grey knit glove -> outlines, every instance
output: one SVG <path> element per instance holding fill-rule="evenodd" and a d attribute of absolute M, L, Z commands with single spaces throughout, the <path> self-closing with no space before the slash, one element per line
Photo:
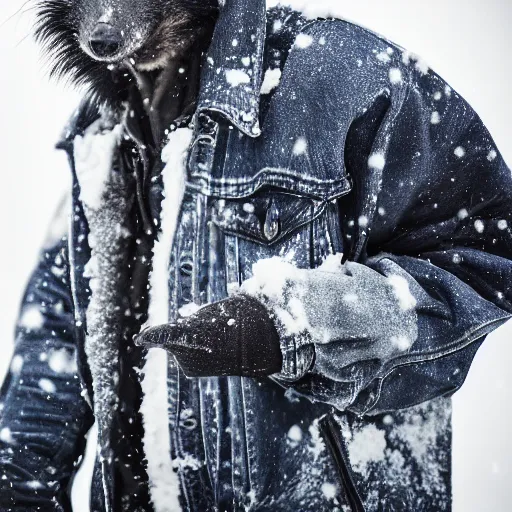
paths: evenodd
<path fill-rule="evenodd" d="M 253 268 L 253 277 L 242 285 L 243 293 L 253 296 L 263 303 L 271 312 L 279 333 L 284 357 L 282 378 L 294 380 L 299 379 L 313 366 L 323 374 L 335 376 L 341 368 L 363 360 L 385 360 L 408 351 L 418 336 L 416 301 L 411 291 L 409 282 L 398 267 L 385 276 L 364 265 L 352 262 L 341 264 L 341 256 L 331 256 L 318 269 L 299 269 L 279 258 L 259 261 Z"/>

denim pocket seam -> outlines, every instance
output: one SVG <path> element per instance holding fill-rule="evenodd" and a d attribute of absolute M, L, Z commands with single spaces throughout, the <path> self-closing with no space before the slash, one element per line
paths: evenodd
<path fill-rule="evenodd" d="M 282 188 L 292 192 L 296 191 L 306 196 L 326 201 L 331 201 L 349 193 L 352 188 L 351 180 L 346 176 L 335 179 L 319 179 L 286 169 L 264 167 L 252 176 L 236 178 L 213 178 L 205 172 L 191 172 L 190 182 L 186 185 L 206 195 L 228 199 L 232 198 L 236 199 L 250 196 L 256 192 L 264 186 L 272 186 Z"/>

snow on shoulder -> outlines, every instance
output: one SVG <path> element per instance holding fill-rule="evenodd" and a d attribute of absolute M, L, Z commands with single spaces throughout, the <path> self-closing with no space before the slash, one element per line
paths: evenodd
<path fill-rule="evenodd" d="M 104 119 L 98 119 L 85 131 L 83 136 L 77 135 L 74 140 L 74 155 L 76 171 L 81 190 L 80 200 L 92 210 L 97 210 L 101 204 L 102 195 L 109 177 L 115 153 L 121 139 L 123 128 L 121 124 L 116 125 L 112 130 L 103 129 Z"/>

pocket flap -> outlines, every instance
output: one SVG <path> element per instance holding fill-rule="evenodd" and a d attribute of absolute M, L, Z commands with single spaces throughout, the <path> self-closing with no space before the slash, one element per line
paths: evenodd
<path fill-rule="evenodd" d="M 304 137 L 290 138 L 285 129 L 276 133 L 269 129 L 256 139 L 245 136 L 235 130 L 229 130 L 227 126 L 204 121 L 193 143 L 188 160 L 189 186 L 205 195 L 227 199 L 236 199 L 251 196 L 264 188 L 269 187 L 318 200 L 329 201 L 347 194 L 352 188 L 351 181 L 344 169 L 343 158 L 336 155 L 327 156 L 319 148 L 308 151 Z M 302 143 L 304 147 L 296 147 Z M 316 154 L 321 151 L 321 157 Z"/>
<path fill-rule="evenodd" d="M 325 210 L 326 203 L 322 201 L 316 201 L 310 198 L 287 193 L 283 193 L 272 191 L 267 191 L 251 197 L 238 200 L 228 200 L 220 199 L 216 201 L 212 219 L 213 223 L 225 232 L 266 245 L 274 244 L 293 234 L 296 230 L 312 221 Z"/>

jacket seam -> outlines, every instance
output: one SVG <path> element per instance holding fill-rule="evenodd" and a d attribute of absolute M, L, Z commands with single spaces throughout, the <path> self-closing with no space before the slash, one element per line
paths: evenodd
<path fill-rule="evenodd" d="M 479 339 L 491 333 L 494 329 L 491 328 L 494 324 L 502 322 L 512 318 L 512 314 L 490 321 L 467 333 L 456 341 L 451 343 L 448 349 L 438 352 L 431 352 L 429 357 L 423 358 L 423 356 L 428 354 L 422 354 L 422 358 L 419 358 L 419 355 L 406 361 L 395 364 L 397 360 L 395 359 L 391 368 L 386 371 L 385 375 L 378 377 L 379 383 L 377 394 L 373 400 L 362 411 L 361 416 L 365 415 L 375 407 L 381 397 L 384 381 L 397 369 L 403 367 L 430 362 L 453 354 L 462 350 Z"/>
<path fill-rule="evenodd" d="M 287 168 L 273 167 L 263 167 L 254 175 L 248 178 L 247 177 L 235 178 L 215 178 L 205 172 L 197 172 L 193 171 L 190 175 L 194 178 L 198 178 L 206 180 L 210 183 L 229 184 L 237 185 L 242 183 L 245 184 L 251 183 L 257 179 L 261 175 L 267 173 L 272 177 L 276 176 L 277 177 L 285 176 L 298 179 L 302 181 L 317 182 L 319 185 L 330 184 L 334 185 L 338 183 L 343 183 L 348 181 L 346 177 L 331 179 L 323 179 L 312 176 L 306 176 Z"/>
<path fill-rule="evenodd" d="M 383 377 L 384 378 L 397 367 L 402 366 L 431 361 L 450 355 L 463 349 L 481 336 L 489 334 L 493 329 L 489 328 L 494 324 L 506 321 L 512 317 L 511 314 L 492 320 L 480 325 L 474 329 L 469 330 L 465 334 L 455 341 L 446 346 L 440 351 L 429 351 L 418 354 L 406 356 L 400 356 L 384 366 L 386 373 Z M 392 364 L 394 366 L 388 371 L 386 367 Z"/>
<path fill-rule="evenodd" d="M 351 181 L 346 177 L 334 180 L 313 180 L 295 173 L 284 174 L 284 170 L 272 168 L 264 168 L 256 175 L 250 179 L 221 180 L 208 178 L 198 174 L 192 174 L 191 178 L 204 182 L 200 183 L 187 182 L 187 187 L 209 196 L 217 196 L 226 199 L 237 199 L 250 196 L 266 185 L 284 188 L 288 188 L 292 191 L 300 191 L 307 197 L 329 202 L 345 195 L 350 192 L 352 185 Z M 300 190 L 308 187 L 313 187 L 314 191 Z"/>

